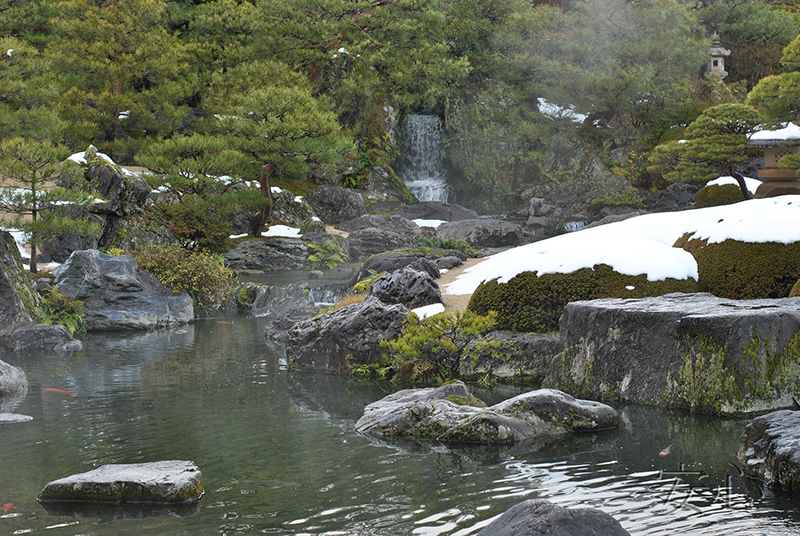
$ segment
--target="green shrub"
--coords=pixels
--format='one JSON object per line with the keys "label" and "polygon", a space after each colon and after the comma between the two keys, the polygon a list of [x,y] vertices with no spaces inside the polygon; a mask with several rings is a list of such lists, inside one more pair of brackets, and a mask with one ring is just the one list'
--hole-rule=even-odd
{"label": "green shrub", "polygon": [[620,274],[607,265],[599,264],[591,268],[583,268],[571,273],[549,273],[538,276],[537,272],[523,272],[505,283],[498,283],[496,279],[481,284],[473,294],[468,305],[469,310],[482,315],[497,311],[497,329],[525,332],[556,332],[565,305],[570,302],[603,298],[639,298],[649,296],[657,296],[673,292],[697,292],[697,282],[692,279],[684,280],[668,279],[661,281],[648,281],[645,274],[633,276]]}
{"label": "green shrub", "polygon": [[475,248],[465,241],[461,239],[437,237],[430,235],[425,235],[418,239],[412,244],[411,248],[426,248],[448,250],[454,250],[459,251],[469,256],[472,256],[476,254]]}
{"label": "green shrub", "polygon": [[373,270],[370,271],[370,276],[360,281],[354,285],[354,290],[356,293],[365,295],[368,294],[371,289],[373,283],[382,276],[385,272],[378,273]]}
{"label": "green shrub", "polygon": [[323,266],[332,269],[341,264],[349,260],[349,256],[345,253],[340,245],[334,239],[321,242],[307,242],[306,247],[311,252],[307,259],[307,265],[309,269],[317,269]]}
{"label": "green shrub", "polygon": [[150,273],[176,294],[185,290],[193,299],[196,313],[206,313],[215,309],[228,298],[235,286],[235,277],[232,271],[226,267],[221,256],[203,251],[191,250],[172,245],[168,246],[156,245],[136,250],[132,254],[142,269]]}
{"label": "green shrub", "polygon": [[54,288],[47,291],[41,298],[39,308],[37,311],[42,323],[46,324],[55,325],[59,324],[64,325],[71,335],[85,332],[85,321],[84,302],[70,298]]}
{"label": "green shrub", "polygon": [[695,204],[696,208],[702,208],[733,204],[744,200],[739,186],[734,184],[726,184],[724,185],[709,185],[702,188],[695,194]]}
{"label": "green shrub", "polygon": [[800,276],[800,242],[786,244],[774,242],[754,243],[729,240],[719,243],[708,244],[706,240],[689,239],[689,234],[676,241],[676,247],[681,247],[692,254],[698,263],[699,286],[701,291],[708,292],[722,298],[737,299],[784,298],[788,296]]}
{"label": "green shrub", "polygon": [[481,341],[477,339],[495,328],[495,312],[483,316],[467,311],[462,313],[436,315],[420,320],[414,313],[408,316],[402,333],[397,339],[381,341],[381,346],[387,348],[387,354],[392,360],[392,367],[395,373],[394,381],[405,384],[432,383],[441,383],[458,378],[460,364],[469,360],[477,360],[481,352],[487,350],[491,352],[499,347],[500,341]]}

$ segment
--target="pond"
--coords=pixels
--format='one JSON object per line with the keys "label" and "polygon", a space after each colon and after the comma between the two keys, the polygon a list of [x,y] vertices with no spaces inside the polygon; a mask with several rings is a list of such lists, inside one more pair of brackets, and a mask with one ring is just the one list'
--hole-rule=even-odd
{"label": "pond", "polygon": [[[710,419],[640,407],[621,407],[622,423],[618,429],[508,447],[458,447],[382,444],[355,434],[353,428],[365,405],[386,395],[386,388],[358,384],[346,377],[287,372],[280,348],[269,346],[263,336],[264,318],[235,318],[208,320],[162,332],[84,336],[84,350],[68,355],[5,355],[0,358],[25,369],[31,384],[27,396],[0,408],[34,417],[30,422],[0,426],[0,530],[0,534],[102,535],[199,535],[212,534],[461,536],[474,533],[518,501],[540,497],[568,507],[593,506],[613,515],[631,534],[797,534],[800,529],[800,501],[795,495],[762,489],[738,474],[734,452],[746,419]],[[197,508],[161,517],[147,510],[46,510],[34,498],[47,482],[109,463],[134,463],[170,459],[193,460],[203,471],[206,494]],[[519,391],[500,387],[478,393],[492,404]],[[658,456],[669,446],[669,455]]]}

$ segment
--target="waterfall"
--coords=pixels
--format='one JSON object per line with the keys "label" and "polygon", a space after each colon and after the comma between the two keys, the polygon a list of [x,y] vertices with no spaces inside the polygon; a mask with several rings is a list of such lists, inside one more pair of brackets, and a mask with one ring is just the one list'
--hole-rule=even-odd
{"label": "waterfall", "polygon": [[443,128],[440,118],[436,115],[413,114],[406,117],[403,123],[402,130],[404,141],[398,175],[420,201],[430,201],[447,202],[448,193],[446,180],[445,155],[441,142],[443,135]]}

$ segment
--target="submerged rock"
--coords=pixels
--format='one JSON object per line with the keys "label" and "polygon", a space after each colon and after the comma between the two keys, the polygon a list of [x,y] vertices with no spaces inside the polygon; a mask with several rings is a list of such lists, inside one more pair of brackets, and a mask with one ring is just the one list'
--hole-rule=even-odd
{"label": "submerged rock", "polygon": [[140,268],[134,259],[124,255],[116,257],[94,250],[75,251],[55,272],[55,287],[65,295],[84,302],[86,330],[153,329],[188,323],[194,319],[193,299],[184,292],[175,294],[152,276]]}
{"label": "submerged rock", "polygon": [[745,429],[740,438],[737,456],[745,474],[761,480],[769,487],[775,486],[800,492],[800,411],[780,410],[755,418]]}
{"label": "submerged rock", "polygon": [[157,503],[188,503],[200,500],[204,494],[202,474],[197,466],[189,461],[172,460],[137,464],[113,464],[105,465],[91,471],[59,479],[48,483],[38,496],[38,500],[44,503],[49,502]]}
{"label": "submerged rock", "polygon": [[397,392],[367,406],[363,415],[356,424],[355,430],[359,433],[382,439],[405,439],[419,441],[439,441],[447,443],[469,443],[506,444],[544,436],[557,436],[573,431],[599,430],[616,426],[620,417],[612,407],[595,402],[576,399],[560,391],[544,389],[522,394],[488,408],[478,405],[464,383],[459,381],[439,388],[410,389]]}
{"label": "submerged rock", "polygon": [[476,536],[625,536],[629,534],[614,518],[598,509],[590,508],[564,508],[541,499],[524,501],[514,506],[480,531]]}
{"label": "submerged rock", "polygon": [[708,294],[675,294],[640,299],[608,299],[574,302],[567,305],[560,322],[560,336],[566,350],[550,364],[544,385],[590,397],[683,408],[698,412],[726,414],[792,407],[795,385],[800,385],[800,356],[795,349],[800,342],[800,299],[754,300],[727,300]]}
{"label": "submerged rock", "polygon": [[20,414],[6,413],[0,413],[0,424],[6,424],[26,422],[31,421],[33,418],[30,416]]}
{"label": "submerged rock", "polygon": [[12,351],[18,352],[45,351],[65,352],[82,349],[82,344],[80,340],[73,339],[68,330],[62,325],[56,325],[39,324],[31,326],[23,326],[16,329],[9,337],[8,348]]}

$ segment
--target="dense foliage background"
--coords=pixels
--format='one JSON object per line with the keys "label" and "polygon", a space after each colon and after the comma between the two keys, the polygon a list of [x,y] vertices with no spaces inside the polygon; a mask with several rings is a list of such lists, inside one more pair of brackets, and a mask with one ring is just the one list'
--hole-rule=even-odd
{"label": "dense foliage background", "polygon": [[[569,179],[555,174],[546,156],[575,136],[603,156],[618,143],[608,129],[632,131],[642,154],[682,134],[711,105],[744,102],[749,92],[768,75],[779,90],[759,92],[761,105],[781,121],[795,117],[797,108],[770,97],[794,92],[797,44],[790,45],[800,31],[796,4],[753,0],[199,0],[0,0],[0,141],[22,136],[82,151],[91,143],[121,164],[141,163],[173,176],[180,195],[202,207],[205,200],[184,179],[195,174],[256,180],[267,169],[275,181],[338,181],[357,187],[375,165],[393,166],[398,155],[392,123],[405,114],[428,108],[445,118],[449,158],[456,185],[471,196],[493,198],[517,195],[532,184]],[[717,32],[731,53],[724,85],[703,76],[711,33]],[[542,114],[541,99],[578,110],[589,117],[581,124]],[[625,169],[616,169],[637,186],[656,184],[640,177],[645,168]],[[223,219],[227,218],[225,207],[211,207]]]}

